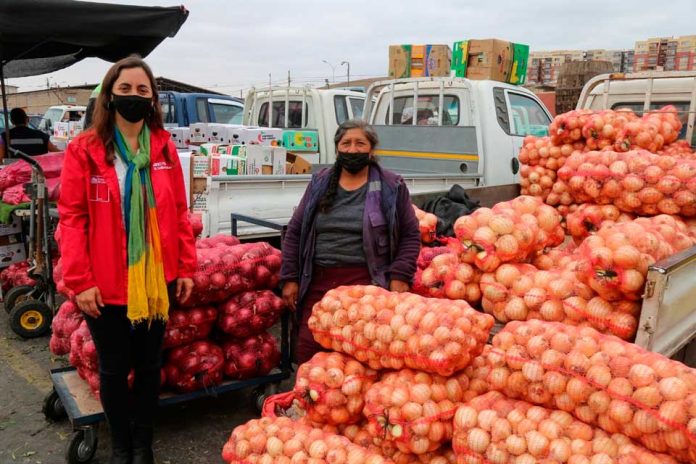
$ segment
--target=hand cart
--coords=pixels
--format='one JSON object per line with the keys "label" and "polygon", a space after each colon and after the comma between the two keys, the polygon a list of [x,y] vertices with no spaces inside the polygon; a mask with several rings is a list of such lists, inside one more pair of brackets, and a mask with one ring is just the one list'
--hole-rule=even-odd
{"label": "hand cart", "polygon": [[[43,412],[47,420],[57,421],[68,417],[73,427],[73,433],[66,447],[65,460],[67,464],[81,464],[91,462],[96,453],[98,445],[97,429],[100,423],[106,419],[100,403],[92,393],[86,381],[79,377],[77,370],[73,367],[53,369],[49,372],[54,387],[44,400]],[[266,375],[246,380],[228,380],[218,385],[187,393],[177,393],[166,391],[160,395],[159,406],[164,407],[210,396],[215,397],[225,393],[241,390],[250,387],[255,387],[253,394],[254,407],[260,412],[267,397],[277,393],[281,382],[291,377],[292,372],[290,335],[294,322],[289,311],[285,310],[281,316],[280,345],[281,357],[279,366]],[[232,218],[234,223],[240,220],[258,223],[255,218],[236,216]],[[264,221],[263,225],[282,232],[285,227]]]}
{"label": "hand cart", "polygon": [[14,212],[20,217],[29,215],[28,259],[30,266],[28,275],[37,282],[34,286],[19,286],[12,289],[4,296],[5,310],[10,314],[10,325],[14,332],[24,338],[38,337],[48,333],[56,308],[56,299],[51,250],[55,247],[53,233],[56,228],[51,225],[57,223],[58,215],[56,210],[51,210],[44,171],[38,162],[32,157],[18,150],[8,148],[12,155],[28,163],[32,170],[31,183],[25,184],[25,190],[31,199],[30,210]]}

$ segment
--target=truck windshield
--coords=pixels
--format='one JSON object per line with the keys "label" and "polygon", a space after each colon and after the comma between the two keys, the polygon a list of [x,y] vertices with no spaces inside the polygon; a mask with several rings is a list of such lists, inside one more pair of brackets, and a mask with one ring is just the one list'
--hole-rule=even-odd
{"label": "truck windshield", "polygon": [[[417,104],[416,125],[438,125],[439,97],[437,94],[432,96],[419,96]],[[413,96],[402,96],[394,98],[394,108],[392,124],[397,125],[412,125],[414,114]],[[458,97],[453,95],[445,95],[443,105],[442,126],[456,125],[459,123],[460,103]],[[387,108],[387,113],[385,117],[385,124],[389,124],[389,108]]]}
{"label": "truck windshield", "polygon": [[[305,120],[302,121],[302,101],[288,101],[288,123],[287,128],[303,128],[309,119],[308,106],[305,102]],[[281,128],[285,128],[285,101],[273,101],[272,127]],[[264,102],[260,108],[258,118],[258,125],[262,127],[268,127],[268,102]]]}
{"label": "truck windshield", "polygon": [[219,103],[212,103],[211,101],[210,106],[214,115],[214,119],[217,123],[236,124],[242,124],[243,114],[243,107],[239,106]]}

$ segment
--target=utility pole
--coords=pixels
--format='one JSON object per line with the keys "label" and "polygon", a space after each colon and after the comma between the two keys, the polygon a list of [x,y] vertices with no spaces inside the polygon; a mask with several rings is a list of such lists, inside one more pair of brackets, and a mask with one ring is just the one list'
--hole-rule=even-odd
{"label": "utility pole", "polygon": [[348,61],[344,61],[340,63],[342,64],[340,65],[347,65],[347,85],[349,88],[350,84],[350,64]]}
{"label": "utility pole", "polygon": [[332,83],[335,84],[335,70],[337,66],[338,65],[332,65],[329,61],[325,60],[322,60],[322,63],[323,62],[330,66],[332,70]]}

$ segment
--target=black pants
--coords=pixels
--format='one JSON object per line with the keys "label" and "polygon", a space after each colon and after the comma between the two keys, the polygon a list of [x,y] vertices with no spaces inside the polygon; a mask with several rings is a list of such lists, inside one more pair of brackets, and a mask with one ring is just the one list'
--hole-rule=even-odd
{"label": "black pants", "polygon": [[[111,430],[113,446],[128,447],[130,438],[130,421],[134,422],[135,426],[152,428],[159,394],[162,343],[164,334],[165,323],[161,321],[145,322],[133,326],[126,316],[126,307],[107,305],[101,309],[101,316],[95,319],[85,314],[86,321],[97,349],[99,364],[101,402]],[[134,370],[133,400],[129,395],[127,378],[131,368]]]}

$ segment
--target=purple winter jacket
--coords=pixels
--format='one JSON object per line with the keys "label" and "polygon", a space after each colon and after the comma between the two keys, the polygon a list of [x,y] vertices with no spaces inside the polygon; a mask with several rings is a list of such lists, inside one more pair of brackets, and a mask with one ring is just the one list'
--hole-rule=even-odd
{"label": "purple winter jacket", "polygon": [[[416,270],[416,263],[420,248],[420,237],[418,221],[412,208],[408,189],[401,177],[394,173],[375,165],[370,167],[363,221],[363,245],[367,264],[374,284],[388,289],[390,280],[394,279],[412,283]],[[295,281],[299,283],[298,302],[301,303],[308,290],[312,278],[316,238],[315,219],[319,203],[324,194],[327,190],[331,173],[331,167],[321,171],[313,176],[301,201],[288,224],[282,248],[281,282]]]}

